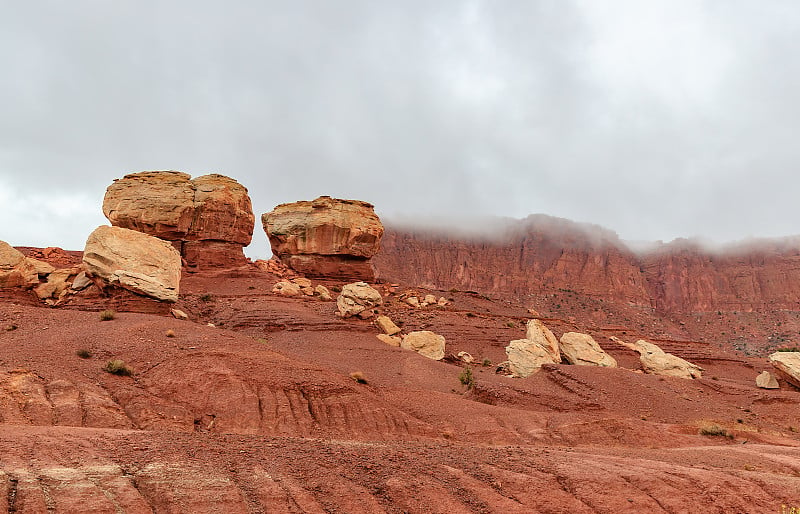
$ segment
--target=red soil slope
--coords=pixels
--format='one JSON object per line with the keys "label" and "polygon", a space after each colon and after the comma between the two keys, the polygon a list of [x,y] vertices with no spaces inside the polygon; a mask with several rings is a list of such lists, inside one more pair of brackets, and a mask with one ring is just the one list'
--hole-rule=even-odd
{"label": "red soil slope", "polygon": [[[268,292],[279,277],[250,268],[227,272],[185,275],[178,307],[189,313],[190,321],[176,321],[156,302],[128,296],[77,296],[63,309],[40,308],[27,294],[6,295],[0,303],[0,448],[0,511],[24,512],[780,512],[781,505],[800,506],[800,392],[785,385],[775,392],[756,389],[753,377],[768,365],[763,358],[747,358],[695,341],[664,340],[660,345],[705,367],[704,379],[693,381],[637,374],[638,362],[629,351],[610,342],[608,334],[631,340],[648,329],[604,325],[594,320],[555,316],[545,322],[559,335],[568,330],[590,331],[627,370],[554,365],[525,380],[495,375],[493,366],[474,365],[475,387],[467,388],[458,381],[464,366],[452,360],[436,362],[380,342],[370,321],[336,318],[334,304],[309,298],[282,298]],[[467,350],[479,361],[502,361],[507,341],[523,337],[528,305],[472,293],[420,290],[453,299],[446,308],[414,309],[399,301],[404,285],[386,296],[383,311],[408,330],[430,329],[446,336],[448,355]],[[122,359],[135,370],[132,377],[110,375],[101,369],[110,359]],[[703,423],[723,427],[731,437],[699,435]],[[111,306],[121,310],[113,321],[101,321],[96,310]],[[348,375],[361,370],[369,383],[359,385]],[[78,357],[77,350],[89,350],[91,358]],[[322,281],[332,289],[342,283]]]}

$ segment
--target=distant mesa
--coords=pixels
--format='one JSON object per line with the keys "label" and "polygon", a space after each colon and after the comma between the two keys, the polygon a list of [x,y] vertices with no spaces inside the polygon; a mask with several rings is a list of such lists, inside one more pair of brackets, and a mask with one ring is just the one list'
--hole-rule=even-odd
{"label": "distant mesa", "polygon": [[272,252],[285,264],[300,273],[309,276],[374,281],[375,273],[370,259],[379,251],[384,228],[372,205],[364,201],[338,199],[322,196],[312,201],[301,201],[279,205],[272,211],[262,215],[262,224],[271,244]]}
{"label": "distant mesa", "polygon": [[224,175],[212,174],[191,179],[190,174],[174,171],[146,171],[127,175],[108,186],[103,203],[103,212],[113,226],[135,230],[169,241],[178,250],[188,269],[219,268],[232,268],[246,264],[243,248],[251,243],[255,219],[247,189],[235,180]]}

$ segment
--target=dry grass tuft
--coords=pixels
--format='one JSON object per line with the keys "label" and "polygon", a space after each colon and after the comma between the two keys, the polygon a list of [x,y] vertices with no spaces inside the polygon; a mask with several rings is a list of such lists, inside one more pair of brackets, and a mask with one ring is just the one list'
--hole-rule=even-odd
{"label": "dry grass tuft", "polygon": [[111,310],[102,310],[99,315],[101,321],[110,321],[114,319],[115,319],[116,313],[115,311]]}
{"label": "dry grass tuft", "polygon": [[367,380],[364,375],[363,372],[359,371],[354,371],[349,374],[350,377],[358,383],[363,384],[368,384]]}
{"label": "dry grass tuft", "polygon": [[109,373],[121,376],[131,376],[133,373],[133,369],[126,364],[123,360],[116,359],[108,361],[103,370]]}

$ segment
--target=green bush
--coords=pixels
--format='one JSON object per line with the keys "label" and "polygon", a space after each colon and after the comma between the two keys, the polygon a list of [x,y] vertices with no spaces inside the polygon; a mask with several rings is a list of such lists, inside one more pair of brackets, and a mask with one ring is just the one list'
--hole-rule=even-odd
{"label": "green bush", "polygon": [[110,321],[114,319],[115,319],[116,313],[115,311],[111,310],[102,310],[99,315],[101,321]]}
{"label": "green bush", "polygon": [[472,388],[474,385],[474,379],[472,371],[472,368],[468,366],[461,373],[458,378],[462,385],[466,386],[468,388]]}
{"label": "green bush", "polygon": [[84,359],[88,359],[92,357],[92,353],[90,350],[86,349],[80,349],[76,351],[76,355],[81,358]]}

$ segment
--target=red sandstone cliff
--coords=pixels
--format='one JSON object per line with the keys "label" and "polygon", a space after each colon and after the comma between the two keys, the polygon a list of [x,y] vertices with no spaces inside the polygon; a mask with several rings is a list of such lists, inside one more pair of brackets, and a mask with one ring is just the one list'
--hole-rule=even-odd
{"label": "red sandstone cliff", "polygon": [[732,246],[720,251],[710,251],[686,240],[677,240],[644,254],[635,254],[614,233],[600,227],[536,214],[523,220],[509,220],[491,236],[452,237],[443,232],[388,228],[384,237],[381,251],[374,259],[379,277],[443,289],[456,288],[521,298],[526,295],[569,290],[581,294],[606,298],[642,307],[653,307],[661,313],[680,313],[720,311],[747,311],[769,309],[800,310],[800,238],[763,241]]}

